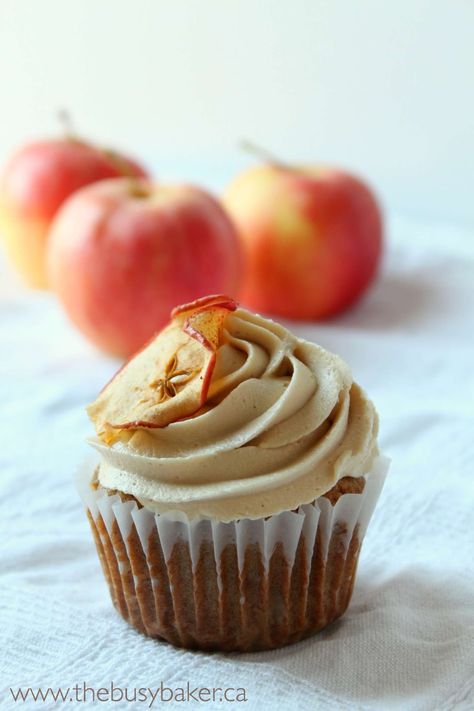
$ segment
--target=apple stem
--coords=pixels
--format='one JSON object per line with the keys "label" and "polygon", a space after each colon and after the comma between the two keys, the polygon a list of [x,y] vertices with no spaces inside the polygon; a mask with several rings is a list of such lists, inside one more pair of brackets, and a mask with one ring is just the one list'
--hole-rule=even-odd
{"label": "apple stem", "polygon": [[269,150],[250,141],[244,139],[239,142],[241,149],[269,164],[278,168],[288,170],[293,170],[293,167],[276,156]]}
{"label": "apple stem", "polygon": [[122,176],[122,177],[127,179],[129,184],[129,191],[131,196],[137,198],[137,199],[149,197],[150,191],[133,171],[132,167],[118,154],[112,150],[102,149],[102,151],[115,166]]}
{"label": "apple stem", "polygon": [[[132,167],[118,154],[114,151],[106,148],[97,147],[100,152],[112,163],[120,174],[129,181],[130,189],[130,193],[133,197],[140,198],[144,198],[148,196],[149,192],[140,182],[138,178],[133,172]],[[58,120],[62,127],[66,140],[76,142],[79,140],[75,131],[71,115],[68,110],[62,108],[57,111]]]}
{"label": "apple stem", "polygon": [[62,108],[58,110],[57,115],[58,120],[63,130],[66,139],[71,140],[77,140],[77,136],[75,132],[72,119],[70,114],[68,110]]}
{"label": "apple stem", "polygon": [[132,168],[123,157],[112,150],[104,148],[100,150],[114,165],[121,175],[129,181],[129,190],[131,195],[136,198],[145,198],[149,196],[149,191],[146,186],[143,185],[137,175],[135,175]]}
{"label": "apple stem", "polygon": [[113,163],[115,167],[122,176],[128,178],[132,179],[135,177],[130,166],[127,163],[121,156],[114,151],[106,148],[100,148],[101,152]]}
{"label": "apple stem", "polygon": [[129,176],[128,178],[129,184],[129,188],[131,196],[140,199],[144,199],[150,196],[150,192],[149,189],[141,184],[139,180],[136,176]]}

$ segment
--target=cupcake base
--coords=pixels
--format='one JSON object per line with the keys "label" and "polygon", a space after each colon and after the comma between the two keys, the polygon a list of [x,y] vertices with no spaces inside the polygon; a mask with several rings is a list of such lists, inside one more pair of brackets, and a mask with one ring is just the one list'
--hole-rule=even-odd
{"label": "cupcake base", "polygon": [[346,477],[324,496],[294,512],[286,512],[257,521],[243,520],[226,524],[204,520],[191,521],[179,514],[155,514],[139,505],[134,499],[91,487],[91,467],[80,475],[80,488],[102,566],[114,605],[123,618],[142,633],[165,640],[177,646],[196,649],[246,652],[276,648],[299,640],[318,631],[342,615],[350,602],[361,544],[387,470],[387,460],[379,456],[370,475],[355,479]]}

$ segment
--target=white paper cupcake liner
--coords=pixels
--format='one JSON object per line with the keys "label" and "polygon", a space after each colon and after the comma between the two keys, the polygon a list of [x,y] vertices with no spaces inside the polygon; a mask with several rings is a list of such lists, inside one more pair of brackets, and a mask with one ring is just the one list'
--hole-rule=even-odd
{"label": "white paper cupcake liner", "polygon": [[[148,563],[149,581],[152,587],[163,587],[163,581],[156,578],[149,554],[150,541],[158,541],[164,562],[169,567],[178,543],[184,545],[191,561],[192,575],[196,573],[204,548],[212,550],[217,587],[221,598],[229,586],[229,571],[223,570],[224,552],[236,548],[239,579],[231,583],[239,587],[242,605],[247,595],[244,570],[249,550],[258,551],[263,570],[260,583],[269,588],[276,584],[280,587],[287,609],[283,616],[294,617],[287,587],[295,590],[301,585],[301,594],[307,597],[318,584],[331,600],[333,618],[342,614],[350,598],[353,581],[344,581],[343,573],[338,574],[338,585],[350,586],[346,601],[338,602],[337,590],[331,590],[319,580],[329,567],[335,556],[354,574],[359,550],[387,473],[390,460],[380,455],[374,461],[371,471],[365,477],[365,486],[361,493],[347,493],[340,495],[334,505],[326,497],[320,497],[312,503],[300,506],[296,511],[287,511],[257,520],[243,519],[226,523],[205,519],[189,520],[185,514],[178,512],[156,514],[145,508],[139,508],[135,501],[122,501],[118,494],[108,495],[102,488],[94,489],[89,485],[98,462],[89,462],[82,466],[77,477],[77,485],[84,505],[95,525],[96,543],[102,558],[112,555],[117,546],[117,532],[120,532],[120,554],[116,553],[116,561],[101,562],[109,568],[109,578],[116,566],[121,576],[132,575],[131,579],[123,580],[126,590],[125,599],[130,609],[130,594],[138,595],[132,607],[143,610],[146,601],[140,599],[140,584],[143,580],[143,570],[137,567],[137,537],[141,548],[138,552]],[[272,643],[266,632],[266,641],[258,640],[250,645],[238,640],[223,646],[217,640],[207,640],[205,646],[209,648],[266,648],[299,638],[287,625],[288,638]],[[272,583],[275,572],[269,569],[276,549],[287,570],[284,576]],[[304,550],[305,574],[298,572],[302,580],[293,581],[292,574],[297,551]],[[300,636],[320,628],[330,620],[322,608],[319,619],[315,618],[308,629],[300,623]],[[167,637],[158,624],[154,634],[145,623],[141,629],[150,635]],[[167,578],[173,600],[173,587],[181,583],[170,573]],[[351,554],[355,559],[352,566],[346,561],[352,541],[356,541]],[[201,646],[199,639],[193,639],[190,646]],[[121,613],[125,615],[127,608],[122,604]],[[170,641],[180,644],[179,637]],[[189,646],[188,637],[182,644]],[[318,583],[311,583],[311,575]],[[246,618],[243,610],[240,619]],[[316,568],[316,564],[321,570],[321,576]]]}

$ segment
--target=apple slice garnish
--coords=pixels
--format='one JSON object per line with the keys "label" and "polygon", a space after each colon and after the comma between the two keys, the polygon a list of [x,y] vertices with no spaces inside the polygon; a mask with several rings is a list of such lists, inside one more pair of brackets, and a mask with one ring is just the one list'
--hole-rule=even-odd
{"label": "apple slice garnish", "polygon": [[234,299],[225,295],[219,294],[217,295],[211,295],[199,298],[192,302],[175,307],[171,313],[171,319],[179,318],[182,319],[188,314],[205,309],[208,309],[214,306],[224,308],[230,311],[234,311],[238,305]]}
{"label": "apple slice garnish", "polygon": [[108,443],[116,438],[117,430],[139,428],[157,428],[194,415],[205,403],[226,318],[229,312],[237,307],[236,302],[224,296],[213,296],[179,307],[172,312],[172,322],[123,367],[102,391],[94,403],[87,408],[88,413],[95,425],[98,435]]}

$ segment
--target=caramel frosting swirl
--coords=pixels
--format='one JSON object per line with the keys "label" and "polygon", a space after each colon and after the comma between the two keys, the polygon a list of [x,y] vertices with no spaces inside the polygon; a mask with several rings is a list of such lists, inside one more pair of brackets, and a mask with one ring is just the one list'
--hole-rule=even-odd
{"label": "caramel frosting swirl", "polygon": [[280,325],[241,308],[227,315],[206,402],[196,415],[160,428],[141,428],[122,430],[116,442],[108,445],[97,439],[90,441],[102,456],[98,476],[101,486],[133,495],[145,506],[157,512],[181,511],[191,518],[207,517],[225,522],[241,518],[258,518],[297,508],[325,493],[343,476],[359,476],[368,473],[377,451],[378,418],[373,405],[352,378],[348,366],[338,357],[318,346],[296,337]]}

